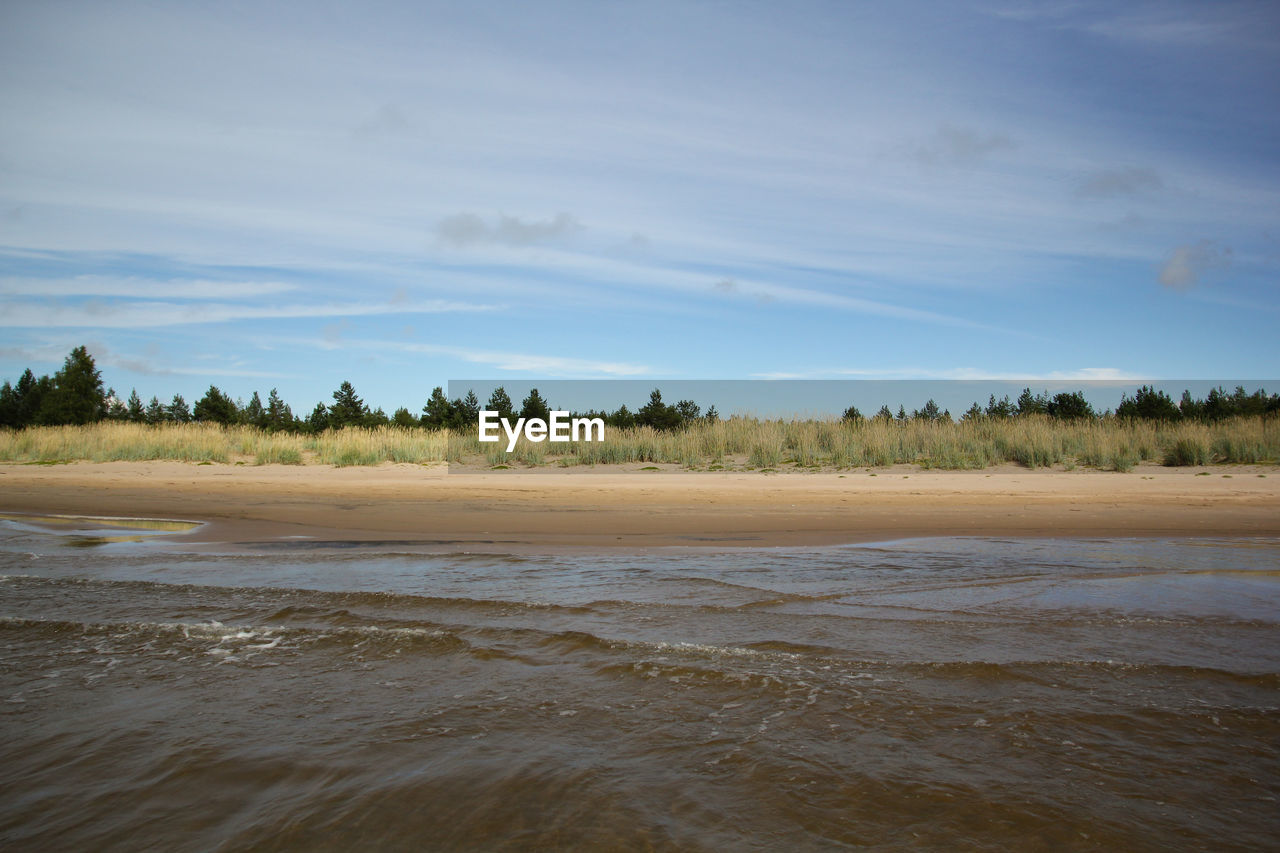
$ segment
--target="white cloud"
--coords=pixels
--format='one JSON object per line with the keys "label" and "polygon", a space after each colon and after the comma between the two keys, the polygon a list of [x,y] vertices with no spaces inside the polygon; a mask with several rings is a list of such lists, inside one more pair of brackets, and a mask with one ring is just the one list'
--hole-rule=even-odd
{"label": "white cloud", "polygon": [[72,296],[144,298],[164,297],[174,299],[206,300],[211,299],[236,299],[266,296],[300,290],[297,285],[274,281],[228,281],[181,279],[160,280],[137,277],[117,277],[93,275],[85,275],[62,279],[36,278],[0,278],[0,295],[53,297]]}
{"label": "white cloud", "polygon": [[142,328],[266,319],[336,317],[490,311],[500,307],[444,300],[428,300],[411,304],[379,304],[357,303],[333,304],[303,304],[264,306],[217,303],[187,304],[160,302],[107,303],[94,301],[73,305],[13,301],[5,304],[0,316],[0,327],[21,328],[83,327],[94,328]]}
{"label": "white cloud", "polygon": [[472,363],[485,365],[502,370],[537,374],[549,377],[596,375],[620,377],[645,375],[653,372],[649,366],[639,364],[540,354],[469,348],[444,345],[383,341],[354,340],[342,342],[342,346],[448,356]]}

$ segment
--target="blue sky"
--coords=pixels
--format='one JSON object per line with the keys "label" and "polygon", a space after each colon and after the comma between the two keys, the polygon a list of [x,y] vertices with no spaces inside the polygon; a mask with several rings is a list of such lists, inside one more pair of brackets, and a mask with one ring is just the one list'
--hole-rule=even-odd
{"label": "blue sky", "polygon": [[420,408],[432,388],[456,377],[533,378],[1258,378],[1278,375],[1280,340],[1280,8],[1273,3],[685,3],[4,3],[0,26],[0,377],[55,370],[71,347],[85,343],[116,390],[196,399],[211,382],[242,398],[274,387],[302,413],[348,378],[373,406]]}

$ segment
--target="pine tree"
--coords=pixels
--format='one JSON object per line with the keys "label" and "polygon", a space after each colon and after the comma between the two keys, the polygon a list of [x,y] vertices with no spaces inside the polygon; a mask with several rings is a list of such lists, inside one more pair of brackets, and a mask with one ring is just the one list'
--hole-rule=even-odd
{"label": "pine tree", "polygon": [[475,426],[478,422],[478,417],[480,409],[478,398],[473,390],[470,388],[467,394],[457,407],[457,412],[458,418],[461,422],[460,427],[467,428]]}
{"label": "pine tree", "polygon": [[144,405],[135,387],[131,392],[127,405],[127,416],[129,421],[134,422],[143,422],[145,418],[145,412]]}
{"label": "pine tree", "polygon": [[329,428],[330,424],[330,419],[328,410],[323,403],[317,403],[307,420],[307,427],[310,432],[317,433],[322,432]]}
{"label": "pine tree", "polygon": [[453,420],[454,408],[445,395],[442,387],[438,386],[433,389],[431,396],[423,409],[422,425],[432,429],[443,429],[449,427]]}
{"label": "pine tree", "polygon": [[368,408],[356,393],[354,388],[349,381],[343,381],[339,387],[333,394],[334,402],[329,410],[329,426],[336,429],[351,425],[355,426],[362,425],[365,418],[369,413]]}
{"label": "pine tree", "polygon": [[276,388],[272,388],[269,394],[265,415],[267,429],[273,431],[287,430],[292,426],[293,416],[289,407],[280,397]]}
{"label": "pine tree", "polygon": [[192,414],[183,396],[179,394],[175,394],[166,410],[168,420],[178,423],[189,423],[192,419]]}
{"label": "pine tree", "polygon": [[536,388],[532,388],[529,394],[522,402],[520,416],[526,419],[538,418],[544,421],[550,420],[550,406],[541,396]]}
{"label": "pine tree", "polygon": [[499,417],[511,420],[514,415],[513,403],[503,386],[499,386],[492,393],[485,407],[488,411],[496,411]]}
{"label": "pine tree", "polygon": [[245,408],[243,413],[245,422],[250,425],[255,427],[262,428],[266,426],[266,413],[260,398],[259,393],[255,390],[250,401]]}
{"label": "pine tree", "polygon": [[80,425],[99,421],[106,415],[107,403],[100,372],[84,346],[78,346],[68,355],[62,368],[54,376],[51,391],[42,399],[38,417],[39,422],[46,424],[71,424]]}
{"label": "pine tree", "polygon": [[144,412],[143,416],[146,423],[151,424],[158,424],[169,420],[167,412],[165,408],[159,401],[157,397],[153,396],[150,400]]}
{"label": "pine tree", "polygon": [[239,413],[236,403],[217,387],[211,385],[206,393],[195,405],[193,413],[194,419],[199,422],[211,422],[226,425],[233,423],[238,419]]}

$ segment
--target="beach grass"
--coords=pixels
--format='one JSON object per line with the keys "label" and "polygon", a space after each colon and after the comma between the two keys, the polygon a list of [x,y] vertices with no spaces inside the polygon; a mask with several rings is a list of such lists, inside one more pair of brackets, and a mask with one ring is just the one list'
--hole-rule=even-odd
{"label": "beach grass", "polygon": [[646,427],[606,430],[605,441],[552,444],[521,439],[509,455],[503,443],[480,443],[475,432],[452,432],[392,427],[334,429],[317,434],[273,433],[250,427],[207,424],[148,425],[118,422],[0,431],[0,463],[35,463],[175,460],[188,462],[352,466],[392,463],[429,464],[446,462],[519,467],[667,464],[690,468],[807,470],[873,468],[902,464],[941,469],[980,469],[1011,462],[1031,469],[1060,466],[1126,471],[1146,461],[1175,467],[1214,464],[1275,464],[1280,461],[1280,423],[1273,417],[1240,418],[1213,423],[1170,423],[1114,419],[1064,421],[1032,416],[1006,419],[981,418],[959,422],[919,420],[898,421],[770,420],[736,417],[665,433]]}

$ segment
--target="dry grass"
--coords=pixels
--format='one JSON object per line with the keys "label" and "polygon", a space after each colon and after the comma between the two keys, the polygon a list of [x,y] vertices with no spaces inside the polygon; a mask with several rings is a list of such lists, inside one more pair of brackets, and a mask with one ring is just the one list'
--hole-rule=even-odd
{"label": "dry grass", "polygon": [[108,422],[82,427],[44,427],[0,433],[0,462],[34,463],[169,460],[217,463],[363,465],[397,462],[422,464],[446,461],[525,466],[666,463],[693,468],[766,469],[825,469],[913,464],[928,468],[977,469],[1012,461],[1030,468],[1065,465],[1124,471],[1145,460],[1176,466],[1218,463],[1275,463],[1280,460],[1280,424],[1273,418],[1244,418],[1212,424],[1105,421],[1061,422],[1039,417],[954,423],[919,421],[766,421],[737,417],[711,424],[701,423],[680,432],[660,433],[648,428],[606,429],[606,441],[554,444],[519,441],[511,455],[503,452],[505,445],[478,442],[475,432],[447,433],[390,427],[329,431],[315,436],[265,432],[252,428],[197,424],[153,426]]}

